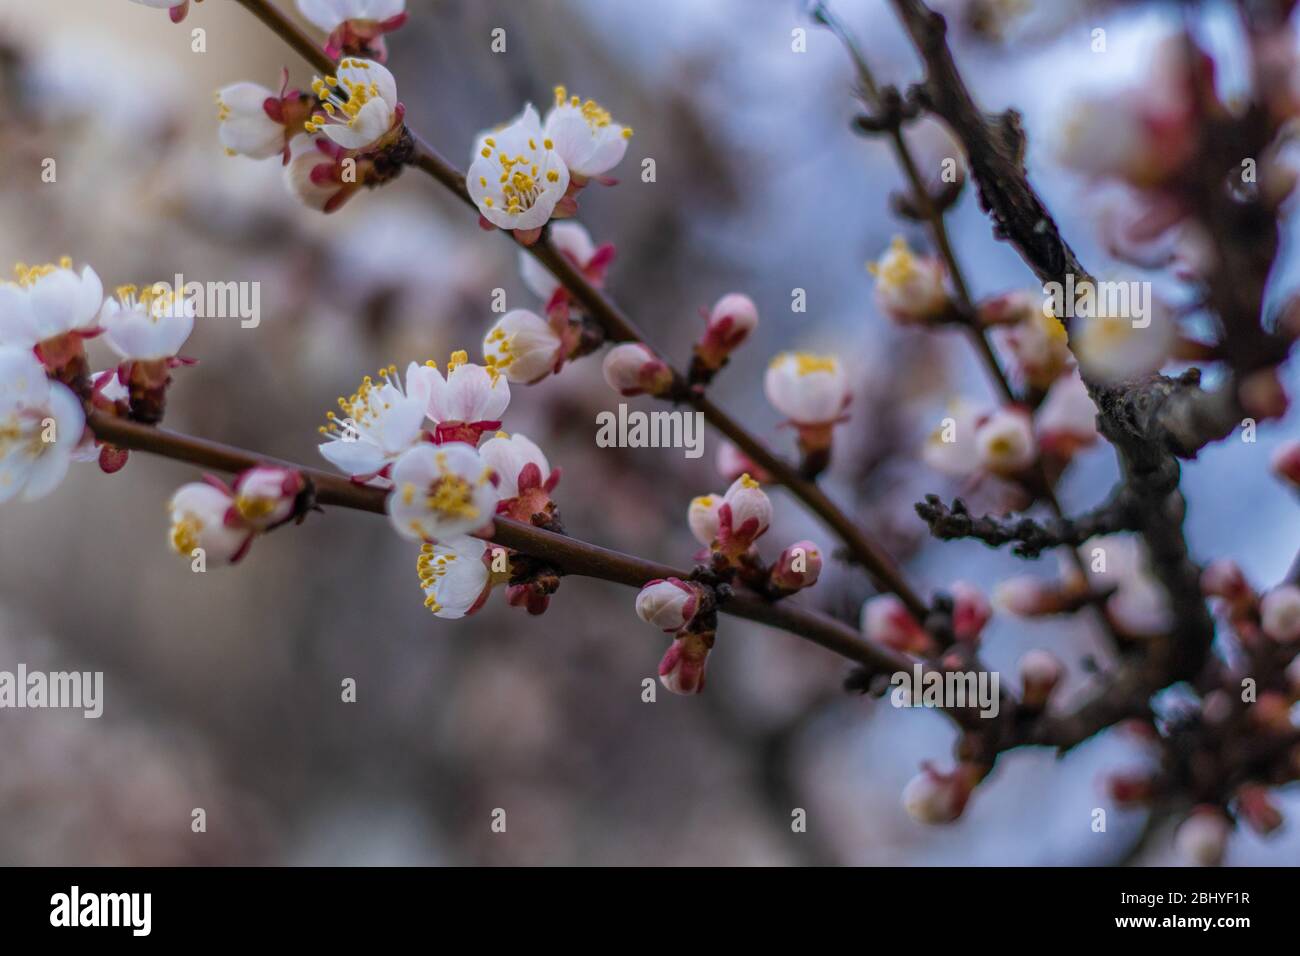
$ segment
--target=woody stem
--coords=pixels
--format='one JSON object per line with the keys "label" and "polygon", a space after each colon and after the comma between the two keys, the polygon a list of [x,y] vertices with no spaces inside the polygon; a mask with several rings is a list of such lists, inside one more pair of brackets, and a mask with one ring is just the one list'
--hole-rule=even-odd
{"label": "woody stem", "polygon": [[[815,483],[800,476],[798,468],[772,452],[754,435],[699,392],[683,400],[704,415],[708,421],[813,512],[842,539],[852,559],[864,567],[878,589],[896,594],[919,620],[929,611],[926,604],[908,582],[889,554],[862,529]],[[521,247],[543,265],[604,329],[609,340],[649,343],[631,319],[562,256],[546,234],[533,245]],[[235,0],[282,38],[322,74],[332,73],[336,65],[332,59],[269,0]],[[432,177],[472,208],[476,209],[467,191],[463,174],[415,132],[410,132],[416,150],[410,163]]]}

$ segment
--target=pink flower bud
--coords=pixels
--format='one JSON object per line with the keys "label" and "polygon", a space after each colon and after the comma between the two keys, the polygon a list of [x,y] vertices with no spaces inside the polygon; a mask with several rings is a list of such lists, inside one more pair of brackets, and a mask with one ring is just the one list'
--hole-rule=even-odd
{"label": "pink flower bud", "polygon": [[986,598],[979,589],[965,582],[959,581],[953,583],[948,590],[953,600],[953,633],[957,640],[970,643],[977,643],[982,630],[992,614],[992,610]]}
{"label": "pink flower bud", "polygon": [[1063,676],[1063,667],[1059,659],[1045,650],[1035,649],[1029,651],[1021,657],[1018,665],[1022,689],[1022,702],[1027,709],[1041,711],[1046,705],[1051,694]]}
{"label": "pink flower bud", "polygon": [[686,633],[676,638],[662,659],[659,668],[659,677],[663,686],[673,693],[687,695],[701,692],[704,687],[706,662],[712,643],[712,635]]}
{"label": "pink flower bud", "polygon": [[1300,489],[1300,441],[1293,440],[1284,443],[1276,449],[1271,460],[1271,467],[1276,476]]}
{"label": "pink flower bud", "polygon": [[506,592],[507,604],[513,607],[522,607],[531,615],[537,616],[543,614],[549,606],[549,594],[535,582],[522,583],[524,584],[508,585]]}
{"label": "pink flower bud", "polygon": [[718,552],[734,559],[749,549],[753,544],[769,527],[772,516],[772,508],[770,500],[757,482],[746,473],[734,482],[727,492],[718,510],[719,525],[717,535]]}
{"label": "pink flower bud", "polygon": [[1206,566],[1200,578],[1201,592],[1208,597],[1218,597],[1235,604],[1250,596],[1251,589],[1239,565],[1230,559],[1219,559]]}
{"label": "pink flower bud", "polygon": [[642,620],[669,633],[675,633],[688,625],[694,617],[699,607],[699,591],[697,586],[676,578],[654,580],[643,586],[636,599],[636,612]]}
{"label": "pink flower bud", "polygon": [[756,306],[749,297],[739,293],[730,293],[719,299],[708,316],[705,333],[695,347],[696,356],[704,367],[715,370],[721,367],[732,351],[746,339],[757,325],[758,317]]}
{"label": "pink flower bud", "polygon": [[975,433],[976,452],[981,467],[992,473],[1005,476],[1016,476],[1034,463],[1037,452],[1030,415],[1024,409],[1014,406],[1003,406],[987,416],[977,427]]}
{"label": "pink flower bud", "polygon": [[718,472],[726,481],[733,482],[746,472],[761,483],[771,482],[771,476],[730,441],[722,441],[719,446],[715,462]]}
{"label": "pink flower bud", "polygon": [[868,639],[897,650],[925,656],[933,651],[934,643],[932,639],[899,598],[892,594],[881,594],[868,599],[863,605],[860,625],[864,636]]}
{"label": "pink flower bud", "polygon": [[769,584],[779,592],[790,593],[813,586],[818,580],[822,567],[821,551],[813,541],[802,540],[784,549],[769,571]]}
{"label": "pink flower bud", "polygon": [[1287,644],[1300,640],[1300,587],[1290,584],[1285,584],[1273,589],[1264,595],[1260,603],[1261,626],[1268,636],[1277,642]]}
{"label": "pink flower bud", "polygon": [[1259,835],[1268,835],[1282,826],[1285,818],[1270,799],[1267,788],[1257,784],[1243,784],[1237,792],[1238,814]]}
{"label": "pink flower bud", "polygon": [[942,262],[937,258],[915,255],[900,235],[894,238],[888,251],[877,261],[868,264],[868,270],[877,279],[874,294],[877,306],[892,319],[901,324],[923,323],[940,317],[951,308],[945,281],[946,271]]}
{"label": "pink flower bud", "polygon": [[257,467],[243,472],[236,477],[233,485],[234,497],[231,507],[234,514],[228,518],[228,523],[236,523],[258,531],[264,531],[292,517],[297,498],[305,486],[305,480],[299,472],[278,467]]}
{"label": "pink flower bud", "polygon": [[978,778],[965,764],[949,773],[941,773],[927,762],[922,764],[921,772],[906,785],[902,793],[902,802],[905,810],[914,820],[929,824],[941,824],[953,822],[961,815]]}
{"label": "pink flower bud", "polygon": [[666,394],[672,386],[673,378],[671,369],[646,346],[640,343],[624,343],[615,346],[606,354],[602,367],[605,380],[610,386],[624,396],[633,396],[645,393],[658,396]]}
{"label": "pink flower bud", "polygon": [[1203,805],[1194,809],[1178,828],[1175,834],[1175,845],[1180,855],[1191,864],[1203,866],[1217,866],[1222,863],[1230,831],[1230,824],[1217,807]]}

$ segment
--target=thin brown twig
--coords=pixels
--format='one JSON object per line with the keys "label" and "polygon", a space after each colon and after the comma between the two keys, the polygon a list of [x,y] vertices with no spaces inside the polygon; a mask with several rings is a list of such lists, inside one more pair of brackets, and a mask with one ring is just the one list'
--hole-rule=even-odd
{"label": "thin brown twig", "polygon": [[[816,514],[843,540],[851,557],[865,569],[879,590],[895,593],[919,620],[928,613],[927,603],[913,589],[889,554],[865,533],[816,483],[801,477],[796,467],[774,453],[746,428],[700,393],[684,400],[703,414],[706,420],[736,444],[747,455]],[[532,246],[520,246],[549,270],[615,341],[634,341],[648,344],[644,335],[620,308],[567,261],[545,235]],[[278,35],[322,74],[330,73],[336,65],[317,44],[267,0],[235,0]],[[475,208],[465,186],[463,174],[417,134],[411,131],[416,153],[410,163],[435,179],[470,207]]]}
{"label": "thin brown twig", "polygon": [[[88,416],[88,425],[100,440],[121,448],[150,453],[206,468],[234,474],[259,465],[277,465],[299,472],[312,482],[316,503],[384,515],[386,491],[355,483],[348,478],[206,439],[141,424],[96,411]],[[651,580],[673,577],[690,578],[690,572],[615,551],[498,516],[489,540],[545,561],[567,574],[590,577],[638,588]],[[790,632],[875,671],[909,670],[913,663],[906,656],[864,640],[855,629],[820,612],[783,601],[775,603],[739,590],[720,609],[726,613]]]}
{"label": "thin brown twig", "polygon": [[[958,314],[989,378],[1004,401],[1013,404],[1021,403],[994,348],[990,330],[978,324],[978,311],[963,269],[956,255],[947,227],[945,212],[936,204],[905,137],[903,117],[899,116],[888,124],[889,139],[897,162],[904,172],[911,194],[912,204],[928,227],[935,245],[944,263],[953,288]],[[838,37],[846,49],[858,75],[860,85],[859,98],[869,109],[880,110],[882,106],[880,87],[861,49],[851,33],[830,10],[824,2],[818,2],[813,15]],[[1033,465],[1033,477],[1038,493],[1058,523],[1068,520],[1051,479],[1039,457]],[[1088,576],[1087,564],[1077,548],[1066,546],[1066,550],[1074,567],[1085,580]],[[1099,622],[1115,645],[1118,638],[1108,617],[1100,608],[1094,608]]]}

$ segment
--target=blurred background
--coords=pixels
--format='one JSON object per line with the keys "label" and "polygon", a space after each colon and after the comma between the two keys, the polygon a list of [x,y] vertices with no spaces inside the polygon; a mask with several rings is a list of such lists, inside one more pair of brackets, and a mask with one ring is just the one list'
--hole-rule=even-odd
{"label": "blurred background", "polygon": [[[1133,757],[1120,734],[1102,734],[1059,762],[1048,752],[1008,753],[957,825],[927,829],[905,815],[898,794],[924,758],[947,763],[954,733],[942,716],[843,694],[844,662],[788,635],[724,618],[703,696],[641,700],[667,642],[635,619],[631,590],[569,578],[540,619],[494,600],[469,621],[437,621],[422,608],[413,548],[372,516],[336,510],[259,541],[242,565],[195,574],[166,547],[166,499],[195,469],[138,454],[114,477],[82,464],[49,499],[0,511],[0,668],[104,670],[105,713],[0,710],[0,864],[1092,864],[1172,862],[1168,823],[1109,806],[1101,775]],[[827,484],[833,494],[886,542],[924,591],[963,577],[986,588],[1014,573],[1056,573],[973,543],[933,544],[910,505],[953,484],[918,462],[917,450],[951,396],[991,396],[964,338],[899,331],[874,309],[866,268],[896,233],[925,238],[890,215],[888,194],[902,183],[884,144],[853,136],[852,70],[840,46],[792,0],[409,0],[410,22],[388,42],[409,123],[458,165],[466,165],[474,135],[565,84],[637,130],[616,187],[584,192],[580,221],[619,250],[606,285],[655,341],[684,365],[704,307],[733,289],[756,299],[763,324],[714,385],[721,404],[789,453],[794,441],[761,396],[762,370],[778,349],[834,350],[853,370],[856,397]],[[261,326],[200,319],[169,399],[168,426],[321,467],[315,428],[366,371],[465,349],[479,359],[493,288],[505,288],[509,307],[539,307],[519,280],[515,252],[416,171],[326,217],[295,204],[275,163],[225,157],[217,142],[213,90],[241,78],[274,87],[283,65],[297,87],[312,78],[300,60],[233,2],[205,0],[183,25],[127,0],[0,1],[0,262],[90,262],[107,286],[185,279],[261,282]],[[1057,166],[1053,152],[1073,94],[1134,80],[1154,40],[1176,23],[1173,8],[1046,0],[949,2],[961,63],[983,107],[1024,111],[1031,174],[1082,259],[1107,276],[1095,222],[1103,197]],[[589,359],[532,388],[516,387],[505,427],[536,439],[565,474],[555,497],[573,535],[681,566],[695,549],[684,519],[690,497],[722,488],[712,433],[698,462],[675,450],[597,449],[595,414],[618,403]],[[1300,514],[1266,466],[1276,438],[1295,431],[1295,412],[1252,444],[1222,443],[1185,469],[1189,534],[1196,558],[1233,557],[1260,586],[1279,579],[1300,545]],[[989,665],[1008,670],[1028,647],[1049,647],[1072,666],[1067,699],[1088,689],[1078,661],[1097,647],[1085,621],[1026,623],[998,614],[984,634]],[[979,296],[1034,284],[1013,250],[996,242],[969,189],[951,218],[957,251]],[[918,75],[914,57],[883,0],[836,0],[831,7],[859,36],[880,80],[904,84]],[[1102,446],[1079,459],[1060,488],[1069,510],[1095,503],[1116,475],[1112,452]],[[862,574],[834,566],[805,600],[852,621],[870,588]],[[1237,833],[1228,863],[1294,862],[1300,843],[1294,824],[1268,843]],[[830,536],[781,493],[768,551],[807,535],[830,548]],[[1231,83],[1231,34],[1211,9],[1205,30],[1224,37],[1224,69]],[[1295,287],[1289,237],[1277,289]],[[1094,807],[1109,808],[1106,833],[1091,831]],[[57,159],[57,183],[40,181],[43,158]],[[506,29],[507,53],[489,50],[493,28]],[[639,181],[643,158],[656,160],[657,182]],[[793,289],[807,290],[807,313],[790,311]],[[1107,29],[1107,53],[1090,50],[1094,28]],[[194,27],[206,30],[206,53],[190,51]],[[207,833],[190,831],[196,807],[206,809]],[[343,679],[357,681],[356,703],[341,701]],[[794,809],[807,811],[807,833],[792,832]],[[506,833],[490,829],[494,809],[507,811]],[[806,29],[806,53],[791,50],[794,29]],[[1278,805],[1300,811],[1294,791]]]}

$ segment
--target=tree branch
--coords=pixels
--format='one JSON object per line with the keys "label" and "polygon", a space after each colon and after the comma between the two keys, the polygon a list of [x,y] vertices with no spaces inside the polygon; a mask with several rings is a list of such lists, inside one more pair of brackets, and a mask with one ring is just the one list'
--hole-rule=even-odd
{"label": "tree branch", "polygon": [[[98,439],[118,447],[150,453],[210,469],[235,473],[266,463],[297,471],[312,482],[317,503],[384,515],[386,491],[356,483],[347,478],[224,444],[145,425],[95,411],[88,415],[87,423]],[[542,560],[566,574],[590,577],[638,588],[649,581],[668,577],[691,578],[691,572],[635,557],[498,516],[491,541]],[[774,604],[741,588],[721,606],[722,612],[790,632],[874,671],[911,670],[912,659],[863,639],[857,630],[822,613],[784,601]]]}
{"label": "tree branch", "polygon": [[[878,589],[896,594],[918,619],[928,612],[927,605],[910,585],[888,553],[873,540],[814,483],[800,477],[797,468],[775,454],[745,428],[697,391],[685,400],[767,472],[823,520],[842,539],[851,558],[865,569]],[[634,341],[650,345],[631,319],[565,259],[546,234],[533,245],[520,247],[547,268],[604,329],[608,337],[615,341]],[[322,74],[331,72],[336,64],[268,0],[236,0],[288,43]],[[412,164],[435,179],[470,207],[476,209],[465,188],[464,175],[412,130],[415,153]]]}
{"label": "tree branch", "polygon": [[944,540],[975,538],[994,548],[1012,542],[1019,542],[1012,552],[1018,556],[1031,559],[1039,557],[1043,551],[1062,546],[1076,548],[1094,536],[1133,530],[1136,524],[1122,487],[1107,502],[1084,514],[1073,518],[1057,517],[1041,522],[1025,517],[972,516],[961,499],[955,499],[951,507],[946,506],[937,495],[927,495],[924,501],[915,505],[916,512],[929,525],[932,536]]}

